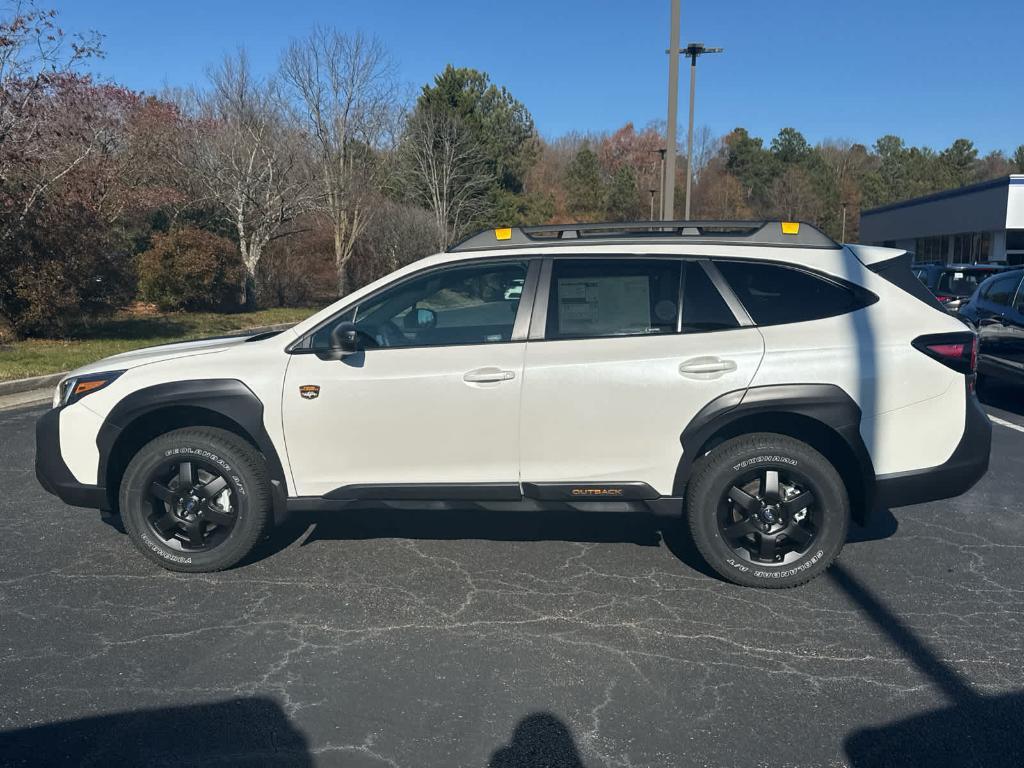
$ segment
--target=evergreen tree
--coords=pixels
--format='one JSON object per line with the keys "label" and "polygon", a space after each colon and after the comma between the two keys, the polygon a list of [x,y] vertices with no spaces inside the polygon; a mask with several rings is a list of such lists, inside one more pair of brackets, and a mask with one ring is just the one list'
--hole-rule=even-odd
{"label": "evergreen tree", "polygon": [[567,207],[573,215],[582,218],[600,218],[605,202],[605,189],[597,156],[587,143],[584,143],[567,168],[565,180],[565,188],[567,196]]}

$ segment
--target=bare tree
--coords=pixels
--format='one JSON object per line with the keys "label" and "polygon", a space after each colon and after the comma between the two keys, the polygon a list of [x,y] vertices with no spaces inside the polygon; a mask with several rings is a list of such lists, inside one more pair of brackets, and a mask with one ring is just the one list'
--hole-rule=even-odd
{"label": "bare tree", "polygon": [[391,144],[397,101],[393,67],[384,48],[378,41],[359,35],[347,36],[333,29],[316,28],[307,39],[291,42],[281,61],[281,75],[290,89],[295,112],[306,125],[315,145],[319,177],[322,189],[322,206],[333,227],[339,296],[348,291],[347,266],[357,240],[372,215],[375,192],[382,187],[387,168],[380,152]]}
{"label": "bare tree", "polygon": [[461,235],[464,229],[486,205],[486,194],[495,180],[488,170],[484,155],[469,131],[455,116],[427,107],[416,111],[409,119],[399,151],[401,174],[404,190],[411,198],[432,212],[437,247],[442,250]]}
{"label": "bare tree", "polygon": [[236,229],[246,273],[244,299],[247,306],[254,305],[258,265],[265,248],[272,239],[287,233],[285,226],[312,207],[313,200],[305,141],[302,133],[289,124],[281,105],[277,84],[272,80],[259,80],[253,76],[244,50],[227,58],[209,73],[211,88],[209,92],[191,95],[191,114],[186,125],[188,135],[181,160],[182,166],[191,173],[198,201],[210,200],[223,209],[226,220]]}
{"label": "bare tree", "polygon": [[69,41],[57,24],[55,11],[41,10],[33,3],[17,0],[7,9],[10,15],[0,22],[0,182],[3,186],[4,205],[9,211],[2,229],[5,236],[26,217],[44,192],[78,168],[110,135],[111,122],[97,119],[97,90],[79,69],[85,60],[101,55],[99,35],[75,36]]}

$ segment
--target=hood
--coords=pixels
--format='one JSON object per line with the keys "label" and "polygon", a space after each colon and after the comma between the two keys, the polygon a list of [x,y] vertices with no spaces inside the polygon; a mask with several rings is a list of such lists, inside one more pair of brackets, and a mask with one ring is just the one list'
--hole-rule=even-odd
{"label": "hood", "polygon": [[232,336],[173,343],[143,348],[107,357],[74,370],[68,376],[116,370],[126,370],[153,363],[179,357],[218,352],[234,347],[245,342],[251,336]]}

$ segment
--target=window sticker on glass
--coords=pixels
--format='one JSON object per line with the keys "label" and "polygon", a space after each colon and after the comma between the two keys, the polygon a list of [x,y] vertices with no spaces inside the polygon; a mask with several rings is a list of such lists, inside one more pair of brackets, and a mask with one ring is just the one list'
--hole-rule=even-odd
{"label": "window sticker on glass", "polygon": [[559,333],[567,335],[606,335],[628,333],[647,333],[651,326],[649,277],[645,275],[628,276],[575,278],[559,278],[558,283],[558,306]]}

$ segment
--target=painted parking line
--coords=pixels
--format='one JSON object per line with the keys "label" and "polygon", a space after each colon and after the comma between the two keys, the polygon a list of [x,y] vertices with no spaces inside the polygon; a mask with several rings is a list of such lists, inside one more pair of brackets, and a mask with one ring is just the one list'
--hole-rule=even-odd
{"label": "painted parking line", "polygon": [[989,414],[989,419],[994,423],[1020,432],[1024,433],[1024,426],[1019,425],[1014,423]]}

